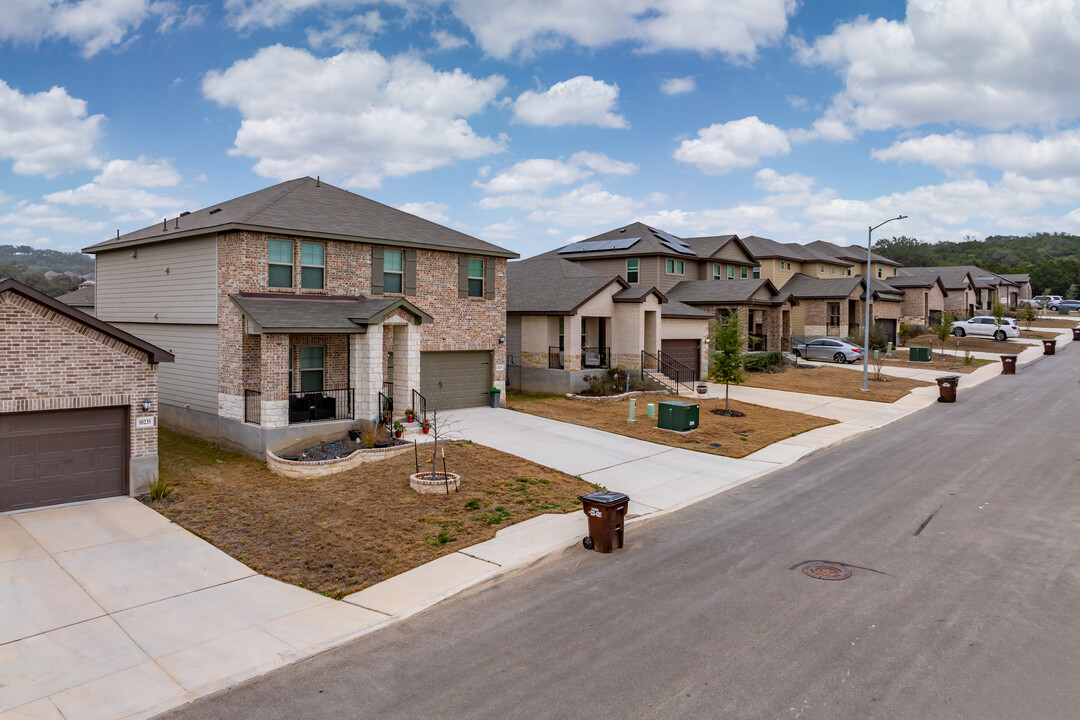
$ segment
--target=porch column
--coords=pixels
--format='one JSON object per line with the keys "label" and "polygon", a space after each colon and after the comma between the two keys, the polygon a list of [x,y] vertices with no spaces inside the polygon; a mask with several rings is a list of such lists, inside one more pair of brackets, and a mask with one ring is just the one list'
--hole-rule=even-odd
{"label": "porch column", "polygon": [[289,423],[288,401],[289,379],[289,336],[285,334],[262,334],[261,339],[260,380],[261,402],[261,427],[266,428],[276,428],[287,427]]}
{"label": "porch column", "polygon": [[[395,414],[403,415],[406,408],[412,405],[411,389],[420,390],[420,326],[413,323],[391,325],[394,336],[394,369],[393,376]],[[420,408],[413,408],[419,413]]]}
{"label": "porch column", "polygon": [[374,421],[379,413],[377,393],[383,390],[383,325],[369,325],[365,334],[350,335],[350,385],[354,390],[354,416],[356,420]]}
{"label": "porch column", "polygon": [[582,318],[577,315],[566,317],[564,324],[564,336],[563,369],[569,371],[582,370],[581,326]]}

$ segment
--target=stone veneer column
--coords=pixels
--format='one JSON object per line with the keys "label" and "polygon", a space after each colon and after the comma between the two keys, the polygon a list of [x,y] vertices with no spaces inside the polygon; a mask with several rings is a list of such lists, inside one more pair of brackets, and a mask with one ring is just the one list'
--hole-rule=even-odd
{"label": "stone veneer column", "polygon": [[356,420],[374,421],[379,413],[377,393],[383,390],[383,325],[369,325],[365,334],[350,335],[350,385],[354,390],[354,416]]}
{"label": "stone veneer column", "polygon": [[[420,390],[420,326],[411,323],[392,325],[394,336],[394,372],[392,380],[394,388],[394,405],[398,415],[402,415],[405,409],[411,406],[412,399],[411,394],[412,389]],[[413,408],[419,413],[420,408]]]}
{"label": "stone veneer column", "polygon": [[262,334],[261,339],[261,358],[260,363],[261,385],[261,427],[266,428],[276,428],[287,427],[289,423],[288,402],[289,376],[289,336],[285,334]]}

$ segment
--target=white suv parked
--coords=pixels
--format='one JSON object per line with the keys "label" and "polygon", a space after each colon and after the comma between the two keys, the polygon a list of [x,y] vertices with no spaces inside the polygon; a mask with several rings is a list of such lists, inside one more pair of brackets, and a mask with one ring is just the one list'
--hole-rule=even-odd
{"label": "white suv parked", "polygon": [[998,341],[1003,341],[1010,337],[1015,338],[1020,336],[1020,331],[1014,318],[1004,318],[999,326],[996,320],[993,316],[977,316],[966,320],[957,321],[952,324],[952,335],[959,337],[963,337],[967,335],[992,337]]}
{"label": "white suv parked", "polygon": [[1042,295],[1033,297],[1031,301],[1034,303],[1036,307],[1045,308],[1052,304],[1056,304],[1062,301],[1062,296],[1052,295]]}

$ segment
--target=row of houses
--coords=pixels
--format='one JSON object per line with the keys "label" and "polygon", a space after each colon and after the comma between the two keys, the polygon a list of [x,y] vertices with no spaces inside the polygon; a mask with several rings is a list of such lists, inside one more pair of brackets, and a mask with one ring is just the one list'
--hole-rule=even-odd
{"label": "row of houses", "polygon": [[899,323],[926,324],[947,308],[977,313],[995,293],[1004,300],[1030,296],[1030,283],[973,269],[904,268],[887,258],[873,255],[869,268],[861,251],[821,242],[804,245],[733,235],[685,238],[637,222],[520,262],[517,253],[310,178],[296,179],[88,247],[96,259],[95,278],[69,299],[101,321],[168,352],[176,360],[160,368],[156,411],[163,425],[254,455],[340,434],[354,421],[413,406],[417,411],[486,405],[491,390],[565,391],[582,387],[584,374],[618,366],[631,370],[679,366],[696,380],[707,372],[710,321],[724,315],[736,315],[755,349],[787,350],[799,335],[843,335],[860,324],[868,301],[873,320],[895,338]]}

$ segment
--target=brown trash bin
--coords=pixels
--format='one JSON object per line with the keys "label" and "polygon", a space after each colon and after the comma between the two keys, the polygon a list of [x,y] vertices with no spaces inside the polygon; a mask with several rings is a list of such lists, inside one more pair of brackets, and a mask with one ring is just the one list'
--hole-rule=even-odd
{"label": "brown trash bin", "polygon": [[1044,348],[1044,355],[1055,355],[1056,349],[1056,339],[1048,339],[1042,341]]}
{"label": "brown trash bin", "polygon": [[1071,338],[1075,341],[1080,341],[1080,327],[1072,327],[1073,338]]}
{"label": "brown trash bin", "polygon": [[1016,371],[1017,355],[1013,354],[1014,355],[1001,355],[1000,357],[1003,364],[1002,374],[1014,375]]}
{"label": "brown trash bin", "polygon": [[939,395],[938,402],[942,402],[951,403],[955,402],[957,387],[960,375],[950,375],[936,378],[939,389]]}
{"label": "brown trash bin", "polygon": [[594,549],[598,552],[609,553],[615,549],[623,547],[623,527],[628,506],[629,498],[626,494],[605,490],[599,490],[579,497],[583,504],[583,509],[588,519],[589,535],[583,539],[583,544],[586,549]]}

